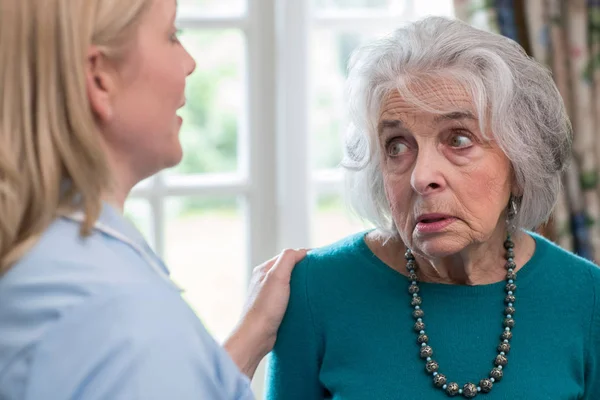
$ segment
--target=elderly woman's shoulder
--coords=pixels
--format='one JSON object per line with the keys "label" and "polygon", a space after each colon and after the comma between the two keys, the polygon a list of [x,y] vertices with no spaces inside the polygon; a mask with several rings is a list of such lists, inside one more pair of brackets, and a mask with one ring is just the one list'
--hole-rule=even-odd
{"label": "elderly woman's shoulder", "polygon": [[342,238],[331,244],[310,250],[304,260],[296,266],[295,270],[319,274],[328,273],[335,273],[345,271],[360,262],[361,258],[365,256],[367,247],[364,241],[364,236],[369,232],[363,231]]}
{"label": "elderly woman's shoulder", "polygon": [[549,267],[553,267],[559,271],[564,272],[573,277],[577,275],[587,279],[591,279],[600,285],[600,266],[594,262],[578,255],[561,247],[557,244],[544,237],[533,233],[532,235],[536,241],[536,255],[535,259]]}

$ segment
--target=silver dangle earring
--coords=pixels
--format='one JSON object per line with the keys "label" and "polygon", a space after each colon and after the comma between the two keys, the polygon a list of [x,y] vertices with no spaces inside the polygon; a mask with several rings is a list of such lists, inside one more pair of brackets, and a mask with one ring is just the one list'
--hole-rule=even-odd
{"label": "silver dangle earring", "polygon": [[514,196],[511,193],[507,210],[507,218],[506,220],[507,226],[509,233],[515,231],[517,226],[513,223],[518,213],[518,208],[517,203]]}

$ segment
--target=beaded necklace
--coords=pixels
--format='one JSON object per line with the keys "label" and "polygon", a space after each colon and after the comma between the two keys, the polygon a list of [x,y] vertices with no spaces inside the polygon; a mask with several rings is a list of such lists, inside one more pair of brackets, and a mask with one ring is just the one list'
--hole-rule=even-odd
{"label": "beaded necklace", "polygon": [[500,337],[501,341],[497,348],[498,354],[494,360],[494,366],[489,373],[489,377],[481,379],[478,386],[469,382],[460,387],[458,383],[448,380],[446,376],[438,372],[439,366],[437,362],[432,359],[434,349],[428,344],[429,339],[425,331],[425,325],[423,321],[424,312],[421,308],[422,300],[419,294],[418,278],[415,271],[419,268],[410,248],[406,250],[405,257],[407,261],[406,265],[411,283],[408,290],[411,296],[411,306],[415,307],[412,314],[416,321],[413,328],[418,333],[417,342],[420,346],[419,356],[425,360],[425,369],[427,373],[432,375],[434,386],[444,391],[450,397],[461,395],[466,398],[472,398],[481,393],[489,393],[492,389],[494,384],[500,381],[503,376],[503,369],[508,363],[507,355],[510,350],[510,341],[512,337],[512,329],[515,323],[513,316],[515,312],[514,306],[516,286],[515,282],[516,278],[514,258],[514,244],[509,233],[504,243],[506,263],[505,267],[507,271],[505,290],[506,294],[503,325],[504,329]]}

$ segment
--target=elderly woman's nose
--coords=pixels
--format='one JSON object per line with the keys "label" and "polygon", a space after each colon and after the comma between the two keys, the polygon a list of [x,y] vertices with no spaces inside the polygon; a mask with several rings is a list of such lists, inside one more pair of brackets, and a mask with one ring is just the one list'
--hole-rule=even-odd
{"label": "elderly woman's nose", "polygon": [[411,176],[411,186],[417,193],[425,195],[439,190],[443,188],[443,177],[442,170],[443,166],[439,156],[435,151],[423,151],[418,154],[415,161]]}

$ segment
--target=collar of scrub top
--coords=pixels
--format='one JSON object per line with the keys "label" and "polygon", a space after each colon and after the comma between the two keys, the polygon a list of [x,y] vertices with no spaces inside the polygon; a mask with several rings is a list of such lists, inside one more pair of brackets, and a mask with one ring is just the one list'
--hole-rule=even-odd
{"label": "collar of scrub top", "polygon": [[[141,233],[119,212],[107,203],[103,203],[102,211],[98,219],[94,225],[93,229],[125,244],[135,251],[145,260],[146,264],[164,280],[181,292],[185,291],[170,278],[168,269],[162,261],[149,246]],[[64,218],[79,223],[83,223],[85,216],[81,209],[70,214],[60,215]]]}

